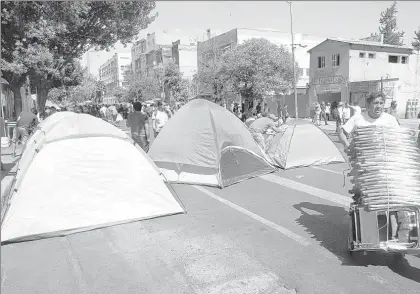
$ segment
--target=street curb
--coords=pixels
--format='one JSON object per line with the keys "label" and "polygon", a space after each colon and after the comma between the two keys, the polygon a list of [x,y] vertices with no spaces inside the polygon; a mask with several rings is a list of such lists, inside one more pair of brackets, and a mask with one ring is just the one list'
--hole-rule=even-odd
{"label": "street curb", "polygon": [[19,157],[19,161],[18,159],[15,164],[7,173],[9,175],[6,175],[1,181],[1,185],[0,183],[1,189],[1,205],[3,206],[5,205],[4,201],[5,199],[4,198],[6,195],[7,190],[13,181],[15,177],[20,159]]}

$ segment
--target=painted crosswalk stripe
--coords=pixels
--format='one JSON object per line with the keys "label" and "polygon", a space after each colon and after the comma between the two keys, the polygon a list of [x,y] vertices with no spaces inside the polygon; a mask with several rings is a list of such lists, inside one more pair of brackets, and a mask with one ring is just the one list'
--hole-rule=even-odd
{"label": "painted crosswalk stripe", "polygon": [[313,245],[307,239],[291,231],[286,228],[281,226],[266,219],[252,212],[221,197],[213,193],[205,188],[198,186],[193,186],[198,190],[204,193],[214,199],[234,209],[239,212],[240,212],[257,221],[269,227],[294,240],[304,246]]}
{"label": "painted crosswalk stripe", "polygon": [[282,177],[277,175],[272,174],[268,174],[260,177],[260,178],[288,188],[302,192],[334,203],[344,207],[347,210],[352,200],[352,199],[336,193],[321,189],[308,185],[291,180]]}
{"label": "painted crosswalk stripe", "polygon": [[336,174],[343,176],[343,172],[336,171],[320,167],[314,166],[311,167],[314,169],[325,171]]}

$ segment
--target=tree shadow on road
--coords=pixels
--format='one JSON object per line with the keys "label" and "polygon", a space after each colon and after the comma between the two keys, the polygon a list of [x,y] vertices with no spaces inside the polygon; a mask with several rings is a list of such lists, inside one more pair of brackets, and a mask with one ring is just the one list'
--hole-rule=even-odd
{"label": "tree shadow on road", "polygon": [[367,255],[357,254],[350,255],[347,246],[347,241],[349,236],[350,224],[349,226],[350,218],[348,211],[341,207],[317,204],[306,202],[302,202],[293,206],[303,214],[295,221],[306,229],[307,232],[312,235],[312,238],[320,242],[321,245],[332,253],[341,261],[343,266],[387,266],[394,272],[406,278],[420,283],[420,269],[411,266],[405,258],[396,262],[392,255],[379,254],[375,253],[368,253]]}
{"label": "tree shadow on road", "polygon": [[12,169],[16,164],[19,159],[19,157],[12,162],[8,163],[3,163],[3,171],[2,169],[1,174],[0,181],[7,176],[12,176],[16,175],[16,172],[11,172]]}

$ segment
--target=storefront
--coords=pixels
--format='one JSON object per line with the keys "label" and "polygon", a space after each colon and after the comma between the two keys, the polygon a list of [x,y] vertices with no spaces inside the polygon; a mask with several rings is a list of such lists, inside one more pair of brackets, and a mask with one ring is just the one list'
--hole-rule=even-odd
{"label": "storefront", "polygon": [[347,101],[346,96],[347,98],[347,79],[341,75],[336,76],[320,77],[316,77],[312,79],[310,86],[311,90],[311,103],[318,102],[323,102],[330,103],[334,102]]}
{"label": "storefront", "polygon": [[392,101],[396,100],[396,94],[398,85],[397,84],[399,79],[397,77],[393,79],[373,80],[366,81],[352,82],[349,83],[350,99],[350,103],[358,102],[359,106],[363,108],[366,107],[366,98],[370,93],[375,92],[380,92],[382,88],[384,94],[386,99],[385,104],[385,108],[389,108]]}

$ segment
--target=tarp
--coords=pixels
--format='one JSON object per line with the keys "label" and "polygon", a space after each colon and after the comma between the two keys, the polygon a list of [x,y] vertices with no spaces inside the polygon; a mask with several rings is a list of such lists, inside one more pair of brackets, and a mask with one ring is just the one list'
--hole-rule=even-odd
{"label": "tarp", "polygon": [[346,162],[340,151],[326,134],[319,128],[312,124],[297,124],[297,125],[284,127],[281,132],[275,135],[267,144],[266,153],[272,160],[275,165],[285,169],[308,166],[325,165],[325,164]]}
{"label": "tarp", "polygon": [[[56,113],[44,122],[39,131],[34,134],[38,137],[30,139],[23,155],[8,200],[6,213],[2,225],[1,238],[2,242],[24,241],[57,236],[155,217],[183,212],[183,210],[160,176],[158,169],[139,146],[134,144],[123,131],[102,120],[86,114],[74,114]],[[58,115],[62,118],[57,120]]]}
{"label": "tarp", "polygon": [[191,101],[174,114],[172,118],[168,121],[153,143],[148,154],[153,159],[168,181],[180,183],[198,184],[222,187],[253,177],[274,171],[275,167],[266,160],[263,152],[258,146],[245,125],[234,115],[224,108],[212,102],[202,99],[196,99]]}

